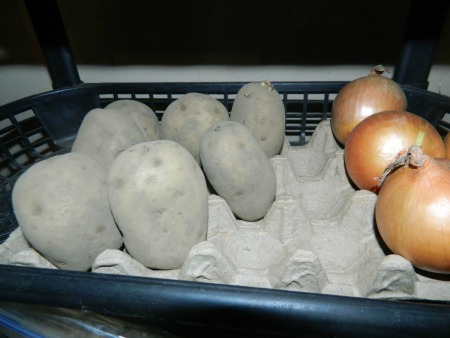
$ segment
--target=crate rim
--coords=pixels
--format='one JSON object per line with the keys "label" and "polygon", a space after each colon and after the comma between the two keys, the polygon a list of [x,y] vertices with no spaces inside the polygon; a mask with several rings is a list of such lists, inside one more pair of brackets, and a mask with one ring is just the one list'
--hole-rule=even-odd
{"label": "crate rim", "polygon": [[244,316],[265,317],[268,321],[263,323],[263,329],[293,330],[312,329],[316,332],[339,334],[347,336],[364,331],[367,333],[386,334],[393,338],[397,334],[412,336],[425,336],[429,331],[428,325],[432,324],[435,336],[448,333],[450,329],[450,305],[446,303],[422,303],[383,299],[376,299],[272,289],[244,286],[156,278],[46,269],[0,265],[0,299],[7,301],[38,304],[99,312],[108,315],[147,319],[163,318],[188,322],[203,321],[196,316],[202,313],[217,311],[227,315],[215,317],[215,325],[231,325],[239,323],[239,327],[248,327]]}
{"label": "crate rim", "polygon": [[[21,103],[30,102],[30,108],[33,101],[39,98],[44,98],[59,93],[64,93],[72,91],[79,91],[96,89],[103,90],[120,87],[127,88],[150,88],[154,90],[175,91],[175,94],[187,93],[186,89],[193,87],[200,89],[207,89],[213,87],[217,90],[222,89],[230,89],[235,93],[239,88],[248,83],[253,82],[257,83],[262,81],[209,81],[205,82],[199,81],[176,81],[164,82],[158,81],[156,82],[83,82],[79,84],[44,91],[23,97],[6,103],[0,106],[0,113],[8,110]],[[302,92],[310,94],[321,93],[325,92],[324,87],[326,87],[326,91],[338,93],[339,89],[351,81],[341,80],[343,81],[280,81],[271,81],[277,91],[285,93],[297,93]],[[401,88],[409,92],[423,94],[429,96],[434,100],[441,102],[447,102],[450,106],[450,96],[445,95],[406,84],[400,84]]]}

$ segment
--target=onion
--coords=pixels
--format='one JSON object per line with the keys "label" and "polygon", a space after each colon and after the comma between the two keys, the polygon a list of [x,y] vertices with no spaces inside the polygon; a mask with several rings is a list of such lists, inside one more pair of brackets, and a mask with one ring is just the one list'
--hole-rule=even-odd
{"label": "onion", "polygon": [[332,105],[331,118],[331,128],[336,139],[344,146],[347,138],[354,127],[365,118],[377,112],[389,110],[405,110],[407,106],[407,99],[401,87],[394,81],[386,77],[381,75],[385,70],[383,66],[377,66],[372,69],[369,75],[354,80],[345,85],[338,93]]}
{"label": "onion", "polygon": [[444,143],[446,151],[446,155],[445,156],[446,159],[450,159],[450,132],[447,132],[446,136],[444,138]]}
{"label": "onion", "polygon": [[433,272],[450,273],[450,160],[434,159],[422,153],[418,146],[407,159],[406,165],[399,168],[388,175],[381,188],[377,200],[375,214],[377,228],[383,240],[393,253],[403,256],[415,266],[421,269]]}
{"label": "onion", "polygon": [[413,144],[422,146],[424,154],[434,157],[445,157],[445,149],[443,140],[435,128],[427,121],[421,117],[412,113],[404,111],[386,111],[373,114],[362,121],[357,125],[348,137],[344,151],[344,157],[347,173],[351,180],[358,188],[378,192],[378,180],[383,174],[387,166],[400,159]]}

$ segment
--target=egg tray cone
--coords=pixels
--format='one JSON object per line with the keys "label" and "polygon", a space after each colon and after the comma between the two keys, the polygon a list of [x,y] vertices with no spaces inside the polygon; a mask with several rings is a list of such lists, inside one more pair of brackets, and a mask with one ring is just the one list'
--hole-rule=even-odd
{"label": "egg tray cone", "polygon": [[[368,190],[356,190],[346,175],[342,150],[336,142],[332,134],[329,121],[323,121],[317,127],[308,144],[301,146],[292,146],[285,140],[281,153],[271,158],[277,181],[276,199],[263,219],[253,222],[243,221],[235,217],[224,199],[214,194],[209,195],[209,215],[207,239],[192,248],[181,268],[174,270],[154,270],[147,268],[129,255],[125,250],[106,250],[97,257],[92,266],[92,272],[107,273],[238,285],[370,298],[399,299],[415,299],[441,301],[450,301],[450,276],[446,275],[426,273],[415,269],[406,259],[389,251],[378,234],[374,220],[374,212],[377,196]],[[0,263],[5,264],[57,269],[29,245],[18,227],[0,247]]]}

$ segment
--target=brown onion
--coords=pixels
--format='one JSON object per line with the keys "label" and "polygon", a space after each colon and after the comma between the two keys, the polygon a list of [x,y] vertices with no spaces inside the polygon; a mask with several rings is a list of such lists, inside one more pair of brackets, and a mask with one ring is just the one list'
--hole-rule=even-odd
{"label": "brown onion", "polygon": [[381,75],[384,71],[383,66],[376,66],[367,76],[359,78],[348,83],[339,91],[332,105],[331,118],[331,128],[336,139],[344,146],[347,138],[354,127],[365,118],[377,112],[389,110],[405,110],[407,106],[407,99],[401,87],[394,81],[386,77]]}
{"label": "brown onion", "polygon": [[409,160],[410,163],[397,169],[388,175],[379,192],[375,210],[376,224],[383,240],[393,253],[403,256],[415,266],[421,269],[433,272],[450,273],[450,161],[434,159],[423,154],[421,159]]}
{"label": "brown onion", "polygon": [[348,137],[344,151],[345,167],[350,178],[358,188],[378,192],[378,180],[383,174],[386,167],[405,155],[411,145],[416,144],[421,146],[425,154],[434,157],[445,157],[445,148],[441,137],[437,131],[429,122],[417,115],[406,111],[386,111],[373,114],[359,123]]}

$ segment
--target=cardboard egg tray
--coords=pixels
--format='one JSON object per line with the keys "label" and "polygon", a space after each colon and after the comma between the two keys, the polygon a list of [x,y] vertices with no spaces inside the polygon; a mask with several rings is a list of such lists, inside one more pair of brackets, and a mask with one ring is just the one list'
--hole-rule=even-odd
{"label": "cardboard egg tray", "polygon": [[[300,146],[291,146],[286,138],[280,155],[270,158],[278,181],[275,201],[264,218],[255,222],[248,222],[236,219],[224,199],[214,194],[209,195],[209,216],[207,240],[199,243],[192,248],[181,269],[173,270],[150,270],[134,259],[124,250],[106,250],[97,257],[92,267],[92,272],[216,283],[358,297],[392,299],[416,299],[438,301],[450,301],[450,276],[423,272],[416,269],[403,257],[391,253],[378,235],[374,218],[374,210],[377,196],[369,191],[355,189],[347,177],[343,159],[343,151],[336,142],[332,134],[329,121],[323,121],[316,128],[308,144]],[[18,227],[0,247],[0,264],[57,269],[29,245]]]}

